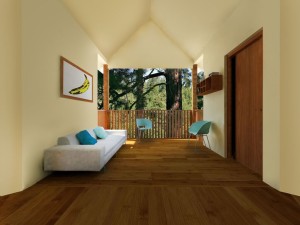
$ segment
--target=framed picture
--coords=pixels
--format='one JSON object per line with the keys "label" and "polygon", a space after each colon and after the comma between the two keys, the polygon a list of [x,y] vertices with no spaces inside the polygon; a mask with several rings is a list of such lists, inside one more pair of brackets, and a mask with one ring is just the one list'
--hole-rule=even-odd
{"label": "framed picture", "polygon": [[67,98],[84,101],[91,102],[93,102],[93,76],[81,68],[65,58],[61,56],[60,60],[61,74],[61,97]]}

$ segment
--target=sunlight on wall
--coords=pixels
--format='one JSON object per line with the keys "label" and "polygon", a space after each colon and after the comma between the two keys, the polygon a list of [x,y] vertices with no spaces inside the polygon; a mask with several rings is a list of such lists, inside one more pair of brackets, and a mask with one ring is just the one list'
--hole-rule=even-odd
{"label": "sunlight on wall", "polygon": [[204,69],[203,60],[204,62],[204,54],[201,54],[199,58],[196,60],[194,64],[197,64],[198,66],[198,73],[199,71]]}
{"label": "sunlight on wall", "polygon": [[105,57],[99,54],[97,54],[98,63],[97,64],[98,69],[102,74],[103,72],[103,65],[106,64],[107,64],[107,60],[104,58]]}

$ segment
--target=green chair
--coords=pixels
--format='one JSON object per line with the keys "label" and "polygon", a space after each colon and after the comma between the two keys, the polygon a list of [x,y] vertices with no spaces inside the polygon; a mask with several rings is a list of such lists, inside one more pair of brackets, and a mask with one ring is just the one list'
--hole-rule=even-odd
{"label": "green chair", "polygon": [[137,129],[138,133],[138,137],[140,140],[142,132],[144,132],[146,130],[152,129],[152,121],[148,119],[142,118],[137,118],[136,121]]}
{"label": "green chair", "polygon": [[[209,121],[199,121],[192,123],[189,129],[189,137],[190,139],[191,135],[195,135],[196,137],[201,136],[206,136],[208,144],[208,147],[211,148],[210,145],[210,143],[207,135],[209,132],[211,126],[211,122]],[[206,142],[205,144],[205,139],[203,138],[204,145],[207,147]]]}

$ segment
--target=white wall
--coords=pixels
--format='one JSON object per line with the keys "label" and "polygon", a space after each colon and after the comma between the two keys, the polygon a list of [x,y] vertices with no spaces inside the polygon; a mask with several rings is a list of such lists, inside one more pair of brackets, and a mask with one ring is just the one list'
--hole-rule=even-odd
{"label": "white wall", "polygon": [[[246,0],[241,2],[239,6],[233,14],[228,19],[211,41],[206,46],[203,51],[203,65],[206,76],[211,72],[221,72],[225,79],[224,68],[224,56],[247,38],[258,30],[263,27],[264,56],[263,61],[263,129],[263,180],[275,188],[279,188],[280,178],[279,174],[280,168],[280,126],[279,122],[280,116],[280,52],[280,4],[279,0]],[[224,116],[225,112],[224,99],[224,88],[223,90],[204,97],[204,119],[213,121],[212,129],[209,137],[212,143],[212,149],[219,154],[225,156],[225,141]]]}
{"label": "white wall", "polygon": [[20,53],[21,39],[20,0],[1,0],[0,3],[0,55],[0,66],[1,70],[0,75],[1,79],[0,98],[0,170],[0,196],[18,191],[21,189],[21,125],[20,119],[21,101],[21,69],[20,64],[21,60]]}
{"label": "white wall", "polygon": [[281,131],[281,146],[280,144],[281,152],[281,190],[285,192],[292,193],[300,196],[300,154],[299,145],[300,135],[299,131],[300,123],[300,90],[299,86],[300,82],[299,68],[300,36],[300,30],[299,26],[300,22],[300,17],[299,13],[300,5],[300,1],[294,0],[281,0],[281,96],[280,94],[281,102],[281,115],[280,119]]}
{"label": "white wall", "polygon": [[110,68],[178,68],[189,68],[193,64],[193,60],[173,41],[169,38],[167,34],[162,30],[154,23],[154,22],[150,21],[141,26],[131,37],[109,60],[108,64]]}
{"label": "white wall", "polygon": [[[60,0],[22,0],[22,156],[23,186],[25,188],[35,183],[46,175],[43,171],[42,165],[43,153],[44,149],[55,144],[58,136],[97,125],[97,107],[96,103],[97,95],[97,77],[98,57],[99,53],[97,48],[73,19]],[[68,99],[60,97],[60,56],[63,56],[95,76],[94,77],[94,102],[92,103]]]}

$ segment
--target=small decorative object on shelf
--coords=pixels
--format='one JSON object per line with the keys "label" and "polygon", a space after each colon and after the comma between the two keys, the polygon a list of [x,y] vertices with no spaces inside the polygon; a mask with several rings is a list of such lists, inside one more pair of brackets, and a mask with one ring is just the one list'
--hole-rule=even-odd
{"label": "small decorative object on shelf", "polygon": [[209,74],[209,77],[215,75],[220,75],[220,73],[218,72],[213,72]]}
{"label": "small decorative object on shelf", "polygon": [[223,78],[223,77],[220,73],[216,72],[211,72],[208,77],[197,84],[197,90],[198,96],[201,96],[209,94],[217,91],[222,90]]}
{"label": "small decorative object on shelf", "polygon": [[197,74],[198,80],[199,83],[199,79],[201,81],[205,79],[204,75],[204,71],[201,71]]}

